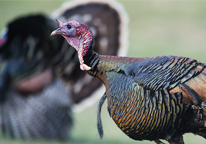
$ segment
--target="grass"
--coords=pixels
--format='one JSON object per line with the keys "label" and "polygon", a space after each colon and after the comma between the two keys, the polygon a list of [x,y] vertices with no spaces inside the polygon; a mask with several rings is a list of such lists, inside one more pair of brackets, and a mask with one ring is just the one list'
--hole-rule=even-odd
{"label": "grass", "polygon": [[[202,62],[206,63],[206,59],[205,55],[206,51],[206,20],[205,16],[206,12],[206,1],[145,1],[121,0],[120,2],[124,5],[130,17],[130,22],[129,27],[130,31],[128,56],[137,57],[144,57],[160,55],[179,55],[197,59]],[[141,144],[151,144],[155,142],[147,141],[135,141],[130,139],[119,130],[109,116],[106,109],[106,103],[103,107],[102,118],[105,135],[101,141],[99,137],[96,128],[96,110],[97,104],[80,113],[75,113],[74,115],[75,125],[72,132],[70,141],[64,142],[29,141],[23,143],[35,144],[37,143],[48,144],[58,143],[83,144],[134,144],[132,143]],[[50,13],[61,5],[62,1],[0,1],[0,20],[1,18],[0,29],[2,29],[6,24],[6,23],[15,17],[24,14],[39,12]],[[206,143],[204,139],[198,136],[194,136],[193,134],[186,134],[184,137],[186,144],[191,144],[196,143],[201,144]],[[9,140],[2,137],[0,137],[1,144],[5,144],[9,143],[14,144],[19,144],[23,141],[17,140]]]}

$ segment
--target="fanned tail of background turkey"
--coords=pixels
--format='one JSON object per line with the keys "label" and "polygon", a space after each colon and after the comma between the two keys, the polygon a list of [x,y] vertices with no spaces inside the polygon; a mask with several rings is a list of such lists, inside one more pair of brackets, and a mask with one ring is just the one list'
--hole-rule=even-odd
{"label": "fanned tail of background turkey", "polygon": [[[0,39],[1,73],[0,83],[1,99],[1,106],[2,128],[4,135],[12,138],[33,139],[51,139],[66,140],[70,131],[71,131],[72,121],[71,109],[78,111],[83,110],[86,106],[90,106],[98,99],[97,90],[102,89],[102,83],[98,80],[91,77],[80,70],[77,54],[65,40],[61,37],[50,37],[51,31],[58,27],[57,23],[55,19],[61,19],[65,21],[70,20],[78,20],[89,25],[94,33],[95,42],[94,46],[95,50],[103,54],[116,55],[126,55],[127,49],[127,26],[128,20],[127,15],[124,9],[119,3],[112,1],[73,1],[64,3],[61,8],[56,11],[50,16],[39,14],[30,15],[17,18],[9,23],[7,29]],[[33,82],[28,84],[30,79],[42,87],[32,88],[37,85]],[[45,84],[39,84],[45,81],[49,81]],[[40,79],[45,79],[46,77],[49,79],[41,81]],[[22,81],[25,87],[21,87]],[[90,82],[90,87],[86,86]],[[7,68],[3,67],[5,64]],[[47,73],[44,71],[50,71]]]}

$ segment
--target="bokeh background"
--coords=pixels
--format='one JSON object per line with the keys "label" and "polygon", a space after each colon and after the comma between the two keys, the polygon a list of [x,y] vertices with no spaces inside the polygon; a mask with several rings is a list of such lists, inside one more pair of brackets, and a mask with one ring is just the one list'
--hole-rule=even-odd
{"label": "bokeh background", "polygon": [[[129,37],[129,45],[128,56],[137,57],[147,57],[161,55],[176,55],[194,58],[206,64],[206,1],[191,1],[183,0],[185,1],[160,0],[139,1],[131,0],[119,0],[119,2],[123,4],[130,18],[129,28],[130,32]],[[124,134],[117,127],[109,116],[107,111],[106,102],[103,107],[102,114],[103,128],[105,133],[104,138],[100,141],[96,127],[97,102],[96,104],[80,113],[74,113],[74,120],[75,124],[71,135],[71,139],[67,142],[57,142],[35,141],[27,141],[23,143],[40,143],[44,144],[55,143],[88,144],[134,144],[132,143],[141,144],[151,144],[155,142],[147,141],[135,141],[130,139]],[[44,13],[49,14],[61,6],[64,1],[58,0],[51,1],[47,0],[36,0],[38,1],[30,0],[22,1],[14,0],[0,0],[0,30],[2,30],[10,20],[11,21],[15,17],[32,13]],[[191,134],[185,134],[184,139],[186,144],[205,144],[206,140],[198,136]],[[23,142],[20,140],[11,140],[3,138],[2,134],[0,134],[0,144],[19,144]]]}

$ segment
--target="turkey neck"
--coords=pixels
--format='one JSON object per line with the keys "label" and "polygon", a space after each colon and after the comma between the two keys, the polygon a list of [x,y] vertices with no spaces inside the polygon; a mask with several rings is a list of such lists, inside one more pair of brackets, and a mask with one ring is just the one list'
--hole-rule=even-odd
{"label": "turkey neck", "polygon": [[[88,50],[87,54],[83,57],[85,64],[86,64],[91,67],[91,70],[87,71],[85,72],[87,72],[91,75],[95,77],[97,77],[103,81],[104,83],[105,76],[105,72],[109,72],[115,69],[115,66],[119,65],[117,63],[113,62],[115,61],[113,60],[118,58],[114,56],[108,56],[100,55],[94,51],[92,50]],[[114,63],[116,64],[114,65],[113,65]]]}
{"label": "turkey neck", "polygon": [[132,66],[133,64],[138,63],[144,59],[145,58],[136,58],[128,57],[114,56],[104,55],[100,55],[94,51],[92,50],[88,50],[87,54],[83,57],[85,64],[86,64],[91,67],[91,70],[87,71],[89,74],[95,77],[97,77],[105,83],[105,81],[107,78],[107,73],[112,72],[120,73],[125,74],[125,69],[126,69]]}

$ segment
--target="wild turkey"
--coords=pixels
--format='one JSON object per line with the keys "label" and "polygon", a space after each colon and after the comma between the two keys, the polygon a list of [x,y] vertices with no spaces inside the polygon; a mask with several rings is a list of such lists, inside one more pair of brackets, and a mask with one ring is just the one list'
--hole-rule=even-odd
{"label": "wild turkey", "polygon": [[81,70],[85,71],[91,75],[100,79],[104,83],[106,90],[98,105],[98,120],[97,127],[101,138],[103,133],[100,115],[101,107],[107,97],[109,114],[120,129],[131,138],[137,140],[150,140],[160,144],[162,142],[158,139],[165,139],[171,144],[182,144],[184,143],[182,135],[190,132],[206,138],[206,69],[206,65],[193,59],[177,56],[163,56],[140,58],[122,57],[114,56],[100,55],[92,49],[93,38],[92,33],[88,27],[78,22],[74,21],[64,22],[59,21],[59,28],[51,33],[51,35],[61,34],[67,41],[71,45],[77,50],[80,63]]}
{"label": "wild turkey", "polygon": [[[123,7],[118,2],[82,1],[71,1],[63,4],[61,8],[53,13],[51,17],[41,14],[37,14],[20,17],[12,21],[8,24],[7,29],[0,40],[0,83],[2,128],[4,135],[14,138],[31,139],[53,139],[64,140],[68,138],[68,133],[71,129],[72,121],[71,109],[81,109],[84,104],[78,105],[89,97],[91,103],[97,99],[92,95],[101,89],[102,85],[100,80],[90,77],[80,70],[77,54],[71,46],[61,37],[49,37],[52,30],[57,28],[58,24],[54,18],[65,20],[75,19],[85,23],[92,28],[96,42],[94,45],[95,50],[105,54],[118,55],[122,55],[126,54],[126,35],[125,30],[127,27],[126,14]],[[86,85],[89,84],[93,86],[92,88]],[[124,16],[124,22],[122,19]]]}

